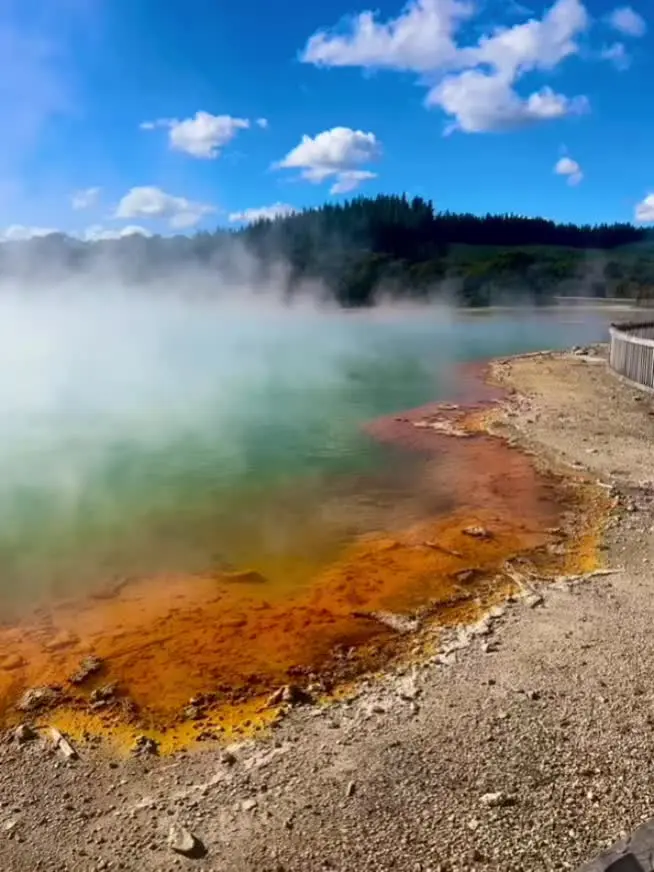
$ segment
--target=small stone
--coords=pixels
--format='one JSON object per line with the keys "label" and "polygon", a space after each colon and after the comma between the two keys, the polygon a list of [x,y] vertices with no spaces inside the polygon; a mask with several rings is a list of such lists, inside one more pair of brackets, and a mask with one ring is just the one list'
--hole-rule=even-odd
{"label": "small stone", "polygon": [[350,781],[347,786],[346,791],[346,797],[348,798],[352,797],[355,793],[356,791],[356,787],[355,782],[351,781]]}
{"label": "small stone", "polygon": [[83,684],[90,676],[98,673],[102,667],[102,661],[96,656],[92,654],[83,658],[75,672],[69,679],[70,683],[77,685]]}
{"label": "small stone", "polygon": [[231,766],[235,765],[237,761],[236,756],[232,752],[228,751],[224,751],[221,756],[221,761],[224,765]]}
{"label": "small stone", "polygon": [[463,534],[476,539],[487,540],[493,538],[493,535],[486,527],[476,525],[474,526],[467,527],[462,530]]}
{"label": "small stone", "polygon": [[525,597],[524,601],[526,605],[530,608],[536,608],[544,603],[544,599],[542,595],[536,592],[531,592]]}
{"label": "small stone", "polygon": [[33,728],[29,725],[25,723],[18,725],[14,731],[14,739],[20,744],[33,740],[37,738],[37,734]]}
{"label": "small stone", "polygon": [[65,736],[55,727],[50,727],[50,734],[55,748],[61,752],[66,758],[72,760],[77,759],[78,755],[77,752]]}
{"label": "small stone", "polygon": [[254,798],[249,798],[251,799],[244,800],[241,805],[242,810],[246,812],[252,811],[258,807],[258,801]]}
{"label": "small stone", "polygon": [[307,704],[312,702],[312,698],[306,691],[294,684],[289,684],[277,689],[276,691],[272,693],[267,702],[267,706],[271,707],[282,704],[285,704],[293,706],[303,704]]}
{"label": "small stone", "polygon": [[45,708],[53,707],[59,701],[61,694],[57,688],[46,686],[39,686],[27,689],[16,705],[17,710],[30,712]]}
{"label": "small stone", "polygon": [[141,735],[136,738],[135,743],[131,750],[133,754],[139,756],[149,754],[154,755],[158,754],[158,743],[154,740],[144,735]]}
{"label": "small stone", "polygon": [[186,720],[198,720],[202,718],[204,714],[200,708],[196,705],[188,705],[184,710],[184,716]]}
{"label": "small stone", "polygon": [[485,794],[480,798],[480,802],[484,805],[490,808],[506,807],[515,804],[515,800],[500,791],[496,792],[490,792]]}
{"label": "small stone", "polygon": [[89,698],[92,705],[97,706],[101,704],[103,705],[115,699],[116,691],[116,685],[110,683],[97,688],[92,691]]}
{"label": "small stone", "polygon": [[203,853],[200,841],[188,830],[179,824],[172,824],[169,829],[168,842],[169,847],[175,852],[190,857],[197,856]]}

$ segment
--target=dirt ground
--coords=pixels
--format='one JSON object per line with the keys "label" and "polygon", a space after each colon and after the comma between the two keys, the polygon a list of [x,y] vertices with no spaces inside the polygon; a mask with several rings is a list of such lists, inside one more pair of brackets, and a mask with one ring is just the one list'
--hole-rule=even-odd
{"label": "dirt ground", "polygon": [[[498,870],[507,872],[574,869],[654,812],[654,428],[654,400],[610,374],[601,355],[534,355],[496,363],[493,378],[516,392],[495,416],[494,429],[555,465],[590,472],[615,499],[603,546],[606,565],[622,571],[579,583],[557,582],[497,609],[464,647],[362,685],[356,697],[327,708],[298,707],[266,738],[227,750],[112,760],[103,747],[85,743],[77,760],[67,761],[45,736],[19,743],[12,733],[0,748],[0,868],[9,872],[85,870],[280,872],[396,870],[403,872]],[[167,843],[172,824],[180,824],[196,838],[188,857],[177,853]]]}

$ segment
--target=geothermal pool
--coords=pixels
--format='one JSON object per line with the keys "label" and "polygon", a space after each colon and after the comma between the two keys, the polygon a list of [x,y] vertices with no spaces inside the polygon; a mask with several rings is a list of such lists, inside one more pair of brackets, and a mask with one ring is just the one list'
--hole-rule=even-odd
{"label": "geothermal pool", "polygon": [[[190,692],[229,684],[229,676],[207,664],[234,656],[240,684],[264,688],[305,658],[311,668],[335,646],[366,641],[373,629],[354,632],[338,623],[354,606],[385,601],[388,571],[396,557],[385,553],[385,538],[475,507],[474,479],[468,494],[440,461],[377,443],[362,426],[370,420],[438,399],[456,399],[462,390],[457,364],[513,353],[582,344],[604,338],[607,314],[569,310],[467,314],[436,308],[340,313],[268,306],[85,295],[79,299],[6,299],[0,303],[0,401],[3,412],[0,451],[0,601],[7,629],[0,641],[0,696],[45,678],[57,682],[76,659],[92,650],[102,656],[137,704],[147,707],[155,697],[164,712],[180,706]],[[422,563],[413,580],[412,602],[419,603],[427,578]],[[356,553],[365,535],[376,537],[372,551]],[[408,568],[400,561],[393,571],[395,588]],[[464,459],[448,458],[460,470]],[[121,592],[103,600],[106,590]]]}

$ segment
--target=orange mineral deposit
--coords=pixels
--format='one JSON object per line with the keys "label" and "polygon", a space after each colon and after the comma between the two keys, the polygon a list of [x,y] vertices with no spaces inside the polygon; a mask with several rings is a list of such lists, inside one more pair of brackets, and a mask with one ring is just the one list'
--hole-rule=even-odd
{"label": "orange mineral deposit", "polygon": [[[169,574],[135,579],[97,596],[55,603],[0,629],[0,702],[5,723],[17,720],[16,703],[29,687],[57,687],[70,730],[106,725],[118,730],[124,722],[177,736],[183,745],[213,725],[264,722],[271,717],[263,702],[274,689],[291,682],[332,689],[407,653],[407,635],[375,615],[419,615],[444,624],[473,620],[482,606],[504,595],[511,583],[501,570],[507,560],[527,557],[545,568],[563,560],[551,548],[556,528],[586,501],[586,492],[555,476],[536,471],[533,460],[499,439],[475,432],[467,438],[456,438],[428,422],[449,420],[460,432],[482,405],[464,408],[429,407],[369,424],[371,436],[421,454],[422,489],[446,489],[452,510],[361,537],[343,547],[336,560],[307,577],[305,583],[290,591],[271,584],[259,567],[189,575]],[[590,522],[571,535],[572,553],[592,561],[595,543]],[[69,680],[89,654],[99,659],[101,667],[78,685]],[[113,703],[105,706],[96,691],[110,685]],[[196,723],[192,698],[203,698],[205,706]]]}

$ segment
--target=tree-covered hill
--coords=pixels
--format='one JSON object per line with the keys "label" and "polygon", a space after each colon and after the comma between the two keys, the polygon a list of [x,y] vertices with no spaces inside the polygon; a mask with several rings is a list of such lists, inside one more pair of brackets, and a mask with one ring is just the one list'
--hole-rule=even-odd
{"label": "tree-covered hill", "polygon": [[104,275],[131,282],[156,283],[164,278],[191,277],[196,269],[220,283],[265,285],[274,282],[287,297],[316,291],[346,306],[370,305],[382,296],[422,299],[441,296],[464,305],[486,305],[491,302],[546,301],[556,294],[648,297],[654,295],[654,243],[651,232],[625,223],[580,226],[514,215],[476,215],[436,212],[429,201],[401,196],[378,196],[310,209],[273,220],[263,220],[243,228],[170,237],[136,235],[88,243],[61,233],[0,246],[0,275],[43,281],[75,275]]}

